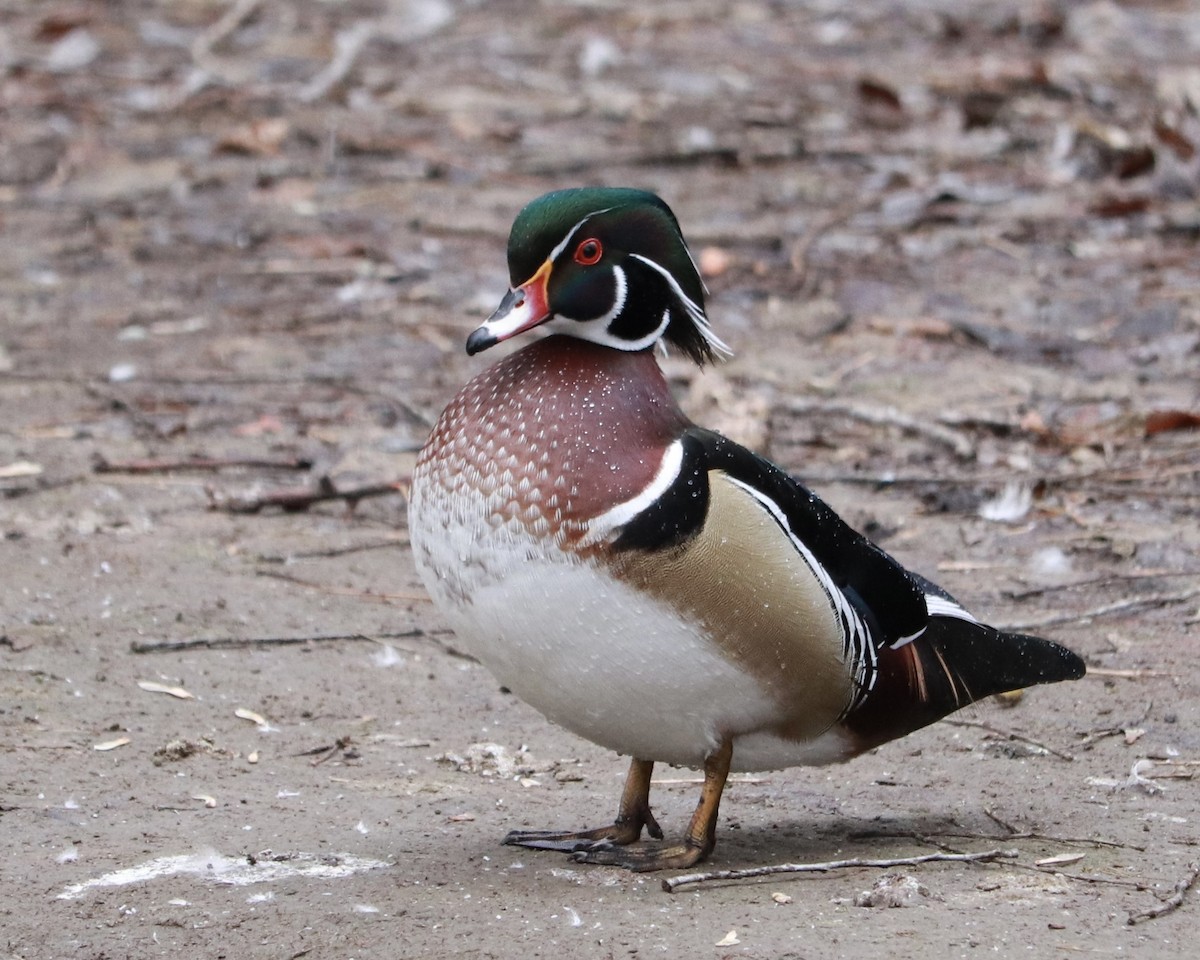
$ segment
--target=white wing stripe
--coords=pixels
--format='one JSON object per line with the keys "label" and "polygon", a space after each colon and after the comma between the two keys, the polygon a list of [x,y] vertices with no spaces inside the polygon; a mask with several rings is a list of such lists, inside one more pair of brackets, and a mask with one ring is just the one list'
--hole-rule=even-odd
{"label": "white wing stripe", "polygon": [[979,622],[975,617],[955,602],[944,597],[927,593],[925,597],[927,608],[930,615],[937,615],[958,618],[973,623]]}
{"label": "white wing stripe", "polygon": [[659,469],[651,483],[637,495],[601,513],[588,522],[588,529],[580,545],[588,546],[600,541],[644,511],[669,490],[679,475],[683,462],[683,443],[678,439],[667,448]]}

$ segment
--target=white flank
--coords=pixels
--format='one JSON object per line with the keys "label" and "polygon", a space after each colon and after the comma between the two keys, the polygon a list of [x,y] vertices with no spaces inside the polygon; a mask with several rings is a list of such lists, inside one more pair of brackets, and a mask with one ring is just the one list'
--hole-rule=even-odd
{"label": "white flank", "polygon": [[683,441],[676,441],[667,448],[659,469],[651,483],[638,495],[611,508],[588,522],[588,530],[582,542],[586,545],[598,543],[650,506],[668,490],[678,477],[683,461]]}

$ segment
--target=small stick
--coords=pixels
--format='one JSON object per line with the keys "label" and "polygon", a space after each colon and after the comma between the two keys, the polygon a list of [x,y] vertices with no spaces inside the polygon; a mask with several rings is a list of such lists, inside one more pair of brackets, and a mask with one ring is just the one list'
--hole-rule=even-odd
{"label": "small stick", "polygon": [[1182,905],[1187,894],[1200,878],[1200,862],[1193,862],[1189,867],[1189,873],[1176,883],[1173,895],[1158,905],[1146,911],[1128,917],[1127,924],[1132,926],[1171,913]]}
{"label": "small stick", "polygon": [[194,61],[199,62],[207,59],[214,47],[240,27],[242,23],[250,17],[260,4],[260,0],[237,0],[216,22],[200,34],[193,42],[189,51]]}
{"label": "small stick", "polygon": [[1075,756],[1049,746],[1035,739],[1016,733],[998,728],[986,722],[961,719],[949,719],[944,721],[955,726],[978,728],[1010,740],[1019,741],[1038,748],[1067,761],[1073,761]]}
{"label": "small stick", "polygon": [[172,472],[178,470],[218,470],[231,467],[290,470],[309,470],[313,465],[312,460],[305,458],[292,458],[277,460],[254,458],[215,458],[199,456],[159,459],[139,459],[115,461],[100,456],[95,459],[93,470],[97,473],[121,473],[144,474]]}
{"label": "small stick", "polygon": [[135,641],[131,643],[131,652],[139,654],[173,652],[195,649],[232,649],[259,646],[296,645],[314,643],[352,641],[376,642],[381,639],[409,639],[428,635],[425,630],[417,628],[407,631],[369,635],[360,633],[349,634],[288,637],[248,637],[200,638],[176,641],[155,641],[149,642]]}
{"label": "small stick", "polygon": [[409,538],[398,536],[390,539],[345,546],[294,552],[287,554],[259,554],[255,559],[261,563],[284,564],[300,560],[336,558],[354,553],[384,549],[402,548],[409,545]]}
{"label": "small stick", "polygon": [[1121,573],[1109,574],[1063,584],[1046,585],[1020,590],[1002,590],[1002,595],[1011,600],[1024,600],[1051,593],[1066,591],[1110,583],[1146,579],[1154,579],[1184,577],[1200,577],[1200,571],[1174,571],[1162,569],[1150,569]]}
{"label": "small stick", "polygon": [[384,603],[396,601],[415,602],[429,602],[430,598],[426,592],[383,593],[366,590],[315,583],[279,570],[269,569],[260,569],[255,571],[257,576],[281,580],[298,585],[308,589],[339,596],[350,596],[369,601]]}
{"label": "small stick", "polygon": [[996,849],[977,853],[956,854],[952,853],[935,853],[913,857],[889,859],[852,859],[822,862],[781,864],[738,870],[719,870],[681,875],[663,880],[662,885],[665,892],[672,893],[680,886],[722,880],[740,880],[785,873],[827,872],[834,870],[852,868],[889,868],[901,866],[912,866],[932,862],[991,862],[1001,858],[1017,858],[1020,851]]}
{"label": "small stick", "polygon": [[378,29],[377,25],[368,21],[361,21],[341,31],[336,35],[334,55],[328,65],[322,69],[297,92],[296,96],[302,103],[312,103],[320,99],[345,78],[353,67],[359,55],[366,45],[376,34]]}

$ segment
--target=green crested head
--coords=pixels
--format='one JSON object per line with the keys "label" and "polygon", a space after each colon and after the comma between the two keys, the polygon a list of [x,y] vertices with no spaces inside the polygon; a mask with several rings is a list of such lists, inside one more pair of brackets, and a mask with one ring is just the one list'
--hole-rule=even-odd
{"label": "green crested head", "polygon": [[686,246],[678,222],[665,202],[652,193],[629,188],[588,187],[555,191],[535,199],[519,212],[511,231],[508,246],[508,261],[512,288],[497,311],[467,341],[471,354],[538,325],[617,349],[642,351],[661,341],[674,345],[701,364],[728,350],[711,330],[704,310],[705,288]]}

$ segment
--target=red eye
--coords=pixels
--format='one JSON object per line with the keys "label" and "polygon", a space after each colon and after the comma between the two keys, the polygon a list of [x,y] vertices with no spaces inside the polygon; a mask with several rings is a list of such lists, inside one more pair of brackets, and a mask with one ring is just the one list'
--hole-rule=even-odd
{"label": "red eye", "polygon": [[599,240],[594,238],[590,238],[581,242],[576,249],[574,256],[575,262],[586,266],[595,264],[600,260],[603,254],[603,249]]}

